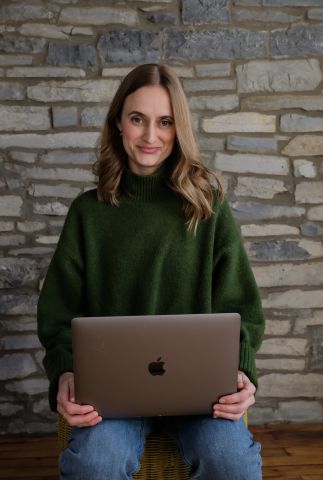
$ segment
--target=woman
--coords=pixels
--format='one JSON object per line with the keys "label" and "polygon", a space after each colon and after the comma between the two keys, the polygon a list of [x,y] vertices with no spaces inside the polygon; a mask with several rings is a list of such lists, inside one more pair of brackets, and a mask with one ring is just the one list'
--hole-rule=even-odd
{"label": "woman", "polygon": [[[241,416],[255,400],[256,382],[255,353],[261,342],[264,324],[258,292],[238,231],[218,180],[203,164],[193,133],[186,99],[179,80],[168,66],[149,64],[137,67],[123,80],[113,100],[104,124],[96,167],[97,188],[81,195],[72,203],[40,296],[38,308],[39,336],[46,350],[44,363],[50,382],[49,396],[51,408],[59,412],[73,428],[69,447],[61,454],[61,479],[129,479],[139,468],[145,438],[153,427],[154,418],[102,419],[92,406],[75,404],[71,344],[71,319],[76,316],[206,313],[213,312],[239,312],[241,316],[240,361],[237,384],[238,392],[220,399],[208,416],[164,418],[161,424],[176,441],[185,461],[191,466],[191,478],[211,480],[261,479],[261,462],[258,444],[254,444]],[[213,178],[217,187],[210,186]]]}

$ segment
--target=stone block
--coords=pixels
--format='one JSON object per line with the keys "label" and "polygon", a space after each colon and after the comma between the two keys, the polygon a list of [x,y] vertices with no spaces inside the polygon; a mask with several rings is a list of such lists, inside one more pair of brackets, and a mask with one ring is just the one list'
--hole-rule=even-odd
{"label": "stone block", "polygon": [[26,88],[24,85],[12,82],[8,83],[0,81],[0,99],[1,101],[6,100],[22,100],[25,98],[26,94]]}
{"label": "stone block", "polygon": [[40,256],[51,255],[55,252],[53,248],[41,247],[27,247],[29,248],[25,248],[13,249],[9,250],[8,254],[13,256],[26,255],[33,255]]}
{"label": "stone block", "polygon": [[51,201],[53,202],[42,203],[36,202],[33,206],[33,212],[36,214],[47,215],[62,216],[66,216],[66,215],[68,211],[68,207],[60,202],[56,201]]}
{"label": "stone block", "polygon": [[257,58],[265,56],[268,54],[267,44],[268,40],[268,32],[261,32],[252,30],[235,28],[219,28],[205,31],[195,30],[165,29],[165,56],[166,60],[171,59],[206,60],[250,58]]}
{"label": "stone block", "polygon": [[102,127],[104,121],[107,114],[107,108],[98,106],[99,107],[87,107],[82,110],[81,115],[81,122],[82,126],[91,127]]}
{"label": "stone block", "polygon": [[201,64],[196,64],[195,67],[196,72],[198,77],[223,77],[230,76],[231,74],[231,63],[227,62],[223,63],[222,61],[221,63]]}
{"label": "stone block", "polygon": [[93,181],[93,175],[91,171],[85,169],[77,168],[44,168],[36,166],[28,167],[20,165],[11,164],[6,164],[6,168],[12,172],[20,174],[21,178],[25,179],[46,180],[58,180],[80,182],[89,182]]}
{"label": "stone block", "polygon": [[259,91],[274,92],[281,92],[314,90],[319,85],[322,80],[322,70],[321,72],[319,61],[315,59],[301,60],[253,61],[237,66],[236,69],[238,81],[238,91],[242,93]]}
{"label": "stone block", "polygon": [[289,171],[289,165],[288,160],[280,156],[248,154],[228,154],[220,152],[216,154],[215,161],[215,168],[221,171],[229,172],[275,175],[287,175]]}
{"label": "stone block", "polygon": [[254,261],[273,261],[271,262],[289,260],[306,260],[323,257],[323,245],[318,242],[305,239],[300,241],[294,240],[278,240],[273,240],[246,242],[246,248],[249,255]]}
{"label": "stone block", "polygon": [[37,54],[42,53],[46,45],[46,40],[42,38],[25,37],[21,37],[17,35],[8,34],[8,35],[0,35],[0,51],[7,53],[28,53]]}
{"label": "stone block", "polygon": [[151,23],[156,24],[162,24],[175,25],[177,22],[177,15],[174,13],[168,12],[161,12],[157,13],[154,13],[148,16],[147,18]]}
{"label": "stone block", "polygon": [[22,335],[15,335],[5,336],[0,339],[0,347],[4,350],[23,350],[39,348],[41,347],[39,340],[38,335],[34,334],[26,334]]}
{"label": "stone block", "polygon": [[14,230],[15,225],[14,222],[10,221],[0,221],[0,232],[9,232],[13,230]]}
{"label": "stone block", "polygon": [[295,309],[304,308],[323,308],[323,298],[321,289],[317,290],[308,290],[304,291],[297,289],[293,290],[289,290],[284,292],[277,292],[268,294],[268,296],[262,300],[262,304],[263,308]]}
{"label": "stone block", "polygon": [[48,50],[48,54],[46,60],[46,64],[57,65],[73,65],[92,66],[96,64],[96,50],[93,45],[81,44],[52,43],[51,43],[49,43]]}
{"label": "stone block", "polygon": [[56,185],[47,185],[34,183],[27,189],[30,196],[37,197],[55,197],[70,198],[74,198],[81,192],[81,188],[71,186],[71,185],[62,184]]}
{"label": "stone block", "polygon": [[53,78],[58,77],[64,77],[81,78],[86,76],[86,73],[83,69],[71,67],[60,67],[44,66],[39,67],[14,67],[6,70],[6,77],[25,77],[29,78],[38,77],[49,77]]}
{"label": "stone block", "polygon": [[252,202],[233,202],[232,207],[234,214],[237,219],[242,222],[248,222],[258,220],[278,219],[285,218],[297,218],[305,214],[305,208],[301,207],[286,206],[280,205],[267,205],[262,203]]}
{"label": "stone block", "polygon": [[322,237],[323,235],[323,229],[320,225],[315,223],[314,223],[309,222],[305,223],[300,226],[301,230],[301,232],[304,236],[315,237]]}
{"label": "stone block", "polygon": [[302,15],[295,15],[287,13],[282,10],[278,10],[272,11],[264,9],[249,9],[251,10],[235,8],[233,11],[232,16],[233,21],[238,22],[246,22],[253,23],[251,22],[268,23],[291,23],[296,22],[302,20]]}
{"label": "stone block", "polygon": [[[313,20],[323,21],[323,8],[312,8],[314,9],[309,9],[307,13],[308,19]],[[323,6],[321,2],[319,6]]]}
{"label": "stone block", "polygon": [[57,244],[59,239],[59,235],[42,235],[40,236],[36,236],[36,243],[47,245]]}
{"label": "stone block", "polygon": [[[276,57],[281,56],[292,56],[321,55],[323,46],[323,24],[318,24],[298,23],[283,29],[273,30],[271,33],[271,54]],[[289,0],[293,2],[293,6],[295,6],[294,0]]]}
{"label": "stone block", "polygon": [[323,182],[314,181],[310,182],[303,181],[303,182],[297,184],[295,190],[295,199],[297,203],[323,203]]}
{"label": "stone block", "polygon": [[91,165],[96,161],[96,157],[94,152],[74,152],[66,150],[57,150],[44,154],[40,155],[40,162],[47,164],[65,164],[69,166],[76,164],[82,164]]}
{"label": "stone block", "polygon": [[315,423],[323,421],[323,408],[319,401],[303,401],[299,401],[283,402],[278,403],[278,410],[277,414],[280,420],[282,421],[294,423]]}
{"label": "stone block", "polygon": [[298,159],[293,161],[294,172],[294,176],[296,177],[315,178],[317,173],[316,167],[314,163],[305,159]]}
{"label": "stone block", "polygon": [[37,154],[32,152],[27,152],[11,150],[9,153],[10,158],[15,161],[26,163],[35,163],[37,160]]}
{"label": "stone block", "polygon": [[46,227],[46,223],[45,222],[31,221],[19,222],[19,220],[17,223],[17,227],[19,231],[26,233],[31,233],[42,230],[43,229]]}
{"label": "stone block", "polygon": [[[314,311],[309,315],[304,318],[298,318],[295,320],[295,324],[294,328],[293,333],[297,335],[302,335],[306,333],[309,327],[312,327],[318,326],[323,327],[323,311]],[[312,332],[312,328],[311,329]]]}
{"label": "stone block", "polygon": [[0,247],[12,246],[16,246],[25,244],[26,240],[26,238],[22,235],[14,234],[10,235],[6,234],[8,235],[1,235],[0,238]]}
{"label": "stone block", "polygon": [[106,6],[102,7],[64,7],[60,15],[59,22],[62,23],[69,23],[73,25],[103,25],[103,26],[116,24],[119,25],[125,25],[131,27],[137,25],[139,21],[138,16],[135,10],[131,8],[115,7]]}
{"label": "stone block", "polygon": [[300,356],[304,357],[306,353],[307,345],[307,340],[300,338],[273,338],[271,339],[264,339],[260,348],[257,354],[264,355],[270,355],[277,356],[281,355],[292,356]]}
{"label": "stone block", "polygon": [[289,371],[296,371],[300,372],[305,370],[305,359],[288,358],[275,358],[257,359],[256,364],[258,370],[268,370]]}
{"label": "stone block", "polygon": [[10,403],[0,403],[0,417],[13,417],[20,411],[24,410],[24,407],[21,405]]}
{"label": "stone block", "polygon": [[196,96],[191,96],[189,99],[189,105],[191,109],[201,110],[205,110],[224,111],[235,109],[239,106],[239,99],[238,95],[234,94],[224,95],[212,95],[204,96],[206,95]]}
{"label": "stone block", "polygon": [[230,113],[224,114],[211,118],[206,118],[202,120],[202,127],[203,131],[210,133],[237,132],[246,132],[273,133],[276,129],[276,115],[266,115],[254,112],[238,112],[236,113]]}
{"label": "stone block", "polygon": [[49,107],[39,107],[33,106],[29,107],[15,106],[0,106],[0,130],[5,131],[41,130],[47,130],[51,128],[49,113]]}
{"label": "stone block", "polygon": [[54,10],[50,5],[46,6],[38,5],[29,3],[25,5],[20,3],[9,3],[8,5],[4,5],[0,7],[0,23],[15,23],[22,22],[26,20],[49,20],[49,13]]}
{"label": "stone block", "polygon": [[59,81],[41,82],[36,85],[27,87],[27,95],[29,99],[45,102],[67,101],[70,102],[107,102],[112,99],[120,83],[119,80],[102,79],[94,80],[75,80]]}
{"label": "stone block", "polygon": [[198,135],[198,142],[201,149],[202,150],[208,150],[214,152],[224,150],[225,145],[225,141],[224,138],[220,138],[213,136],[215,135],[209,136]]}
{"label": "stone block", "polygon": [[17,288],[23,286],[36,286],[40,276],[40,264],[34,260],[27,258],[19,258],[21,259],[6,257],[2,257],[0,260],[0,288],[4,289],[13,288]]}
{"label": "stone block", "polygon": [[316,156],[323,155],[323,137],[318,135],[298,135],[291,140],[283,150],[282,153],[286,155],[293,156]]}
{"label": "stone block", "polygon": [[243,109],[267,111],[286,109],[301,109],[306,111],[317,110],[323,110],[323,95],[286,95],[260,96],[252,96],[242,99],[242,105]]}
{"label": "stone block", "polygon": [[47,150],[47,149],[70,148],[95,148],[99,134],[96,132],[61,132],[63,133],[43,134],[28,133],[20,134],[0,134],[0,147],[3,148],[17,147],[26,148],[34,148]]}
{"label": "stone block", "polygon": [[323,326],[319,326],[311,329],[312,337],[311,347],[310,348],[309,367],[311,371],[323,370]]}
{"label": "stone block", "polygon": [[29,376],[37,371],[37,367],[35,363],[30,354],[22,353],[16,353],[12,354],[7,354],[3,355],[0,359],[0,380],[6,380],[18,378],[23,378]]}
{"label": "stone block", "polygon": [[311,286],[320,285],[322,282],[321,274],[323,267],[323,262],[307,262],[300,264],[280,263],[277,265],[273,265],[253,266],[253,270],[258,286],[264,288],[286,286],[299,286],[306,285]]}
{"label": "stone block", "polygon": [[184,24],[195,25],[207,24],[214,23],[228,23],[230,18],[229,13],[229,0],[201,0],[197,2],[193,0],[182,0],[182,19]]}
{"label": "stone block", "polygon": [[28,379],[25,379],[14,382],[6,383],[5,388],[7,391],[22,394],[26,394],[31,396],[40,394],[48,392],[48,380],[41,378],[32,378]]}
{"label": "stone block", "polygon": [[283,141],[289,138],[284,136],[260,137],[254,137],[234,135],[229,135],[227,138],[227,149],[230,151],[257,153],[273,154],[278,153],[279,149],[279,142]]}
{"label": "stone block", "polygon": [[71,126],[76,126],[78,123],[78,112],[77,107],[71,107],[55,106],[52,108],[53,116],[53,124],[54,128],[64,127]]}
{"label": "stone block", "polygon": [[231,90],[235,90],[236,86],[236,82],[234,79],[222,78],[215,79],[211,79],[189,80],[184,80],[183,85],[184,83],[184,89],[186,93],[197,92],[212,91]]}
{"label": "stone block", "polygon": [[300,114],[293,113],[291,114],[286,114],[281,116],[280,123],[280,127],[281,131],[286,132],[312,132],[323,131],[323,118],[316,116],[312,116],[312,117]]}
{"label": "stone block", "polygon": [[31,65],[33,61],[33,59],[32,55],[1,55],[0,53],[0,65]]}
{"label": "stone block", "polygon": [[291,226],[284,224],[262,224],[258,225],[254,224],[249,224],[247,225],[241,225],[241,232],[244,237],[257,237],[278,236],[282,236],[299,235],[300,232],[298,227]]}
{"label": "stone block", "polygon": [[95,34],[94,29],[90,27],[76,28],[72,25],[56,25],[50,24],[28,23],[24,23],[18,30],[20,34],[26,36],[31,35],[31,36],[62,40],[69,40],[72,36],[77,35],[81,35],[94,36]]}
{"label": "stone block", "polygon": [[4,294],[0,296],[0,314],[5,315],[35,315],[38,298],[38,296],[34,294]]}
{"label": "stone block", "polygon": [[1,195],[0,198],[0,216],[21,216],[21,210],[23,202],[21,197],[16,195]]}
{"label": "stone block", "polygon": [[248,196],[267,199],[272,199],[276,195],[288,191],[286,187],[284,182],[280,180],[268,179],[262,179],[255,177],[243,177],[239,176],[237,185],[234,190],[235,196]]}
{"label": "stone block", "polygon": [[259,383],[258,396],[267,398],[271,397],[284,398],[292,398],[321,397],[322,393],[321,387],[323,379],[323,375],[317,374],[304,374],[296,373],[284,374],[273,373],[259,377]]}
{"label": "stone block", "polygon": [[289,334],[291,330],[291,322],[290,320],[276,319],[270,319],[266,318],[265,330],[265,334],[267,335],[280,336],[285,336]]}
{"label": "stone block", "polygon": [[316,221],[323,221],[323,206],[318,206],[310,208],[309,208],[307,212],[307,217],[309,220]]}
{"label": "stone block", "polygon": [[17,320],[12,319],[8,320],[4,320],[0,321],[1,329],[2,327],[3,331],[16,333],[19,332],[37,332],[37,325],[36,318],[28,316],[19,316]]}
{"label": "stone block", "polygon": [[115,30],[101,36],[98,43],[98,50],[102,64],[117,63],[123,64],[126,63],[134,64],[141,63],[157,62],[160,60],[159,41],[159,37],[158,32],[139,30]]}
{"label": "stone block", "polygon": [[[11,435],[25,434],[23,435],[38,434],[47,434],[51,433],[53,434],[57,433],[57,421],[50,423],[47,419],[46,423],[38,421],[36,422],[29,421],[25,418],[21,419],[17,418],[10,423],[8,427],[5,432]],[[2,433],[6,433],[0,431]]]}
{"label": "stone block", "polygon": [[122,78],[126,76],[134,67],[135,66],[131,67],[111,67],[103,68],[102,73],[102,77],[120,77]]}

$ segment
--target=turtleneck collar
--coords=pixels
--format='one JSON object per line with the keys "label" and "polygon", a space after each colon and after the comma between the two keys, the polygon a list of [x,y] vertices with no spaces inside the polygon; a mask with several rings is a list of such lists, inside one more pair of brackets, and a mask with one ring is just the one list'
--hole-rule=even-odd
{"label": "turtleneck collar", "polygon": [[155,174],[149,175],[139,175],[133,172],[128,169],[124,169],[122,177],[122,186],[125,193],[132,198],[139,201],[148,201],[159,196],[164,191],[169,188],[167,184],[170,169],[168,165],[163,165]]}

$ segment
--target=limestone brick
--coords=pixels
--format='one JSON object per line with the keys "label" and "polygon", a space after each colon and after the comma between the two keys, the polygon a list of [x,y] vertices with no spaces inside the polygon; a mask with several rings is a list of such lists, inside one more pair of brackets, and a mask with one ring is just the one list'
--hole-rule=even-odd
{"label": "limestone brick", "polygon": [[234,113],[223,114],[212,118],[205,118],[202,122],[202,127],[203,131],[210,133],[235,132],[275,132],[276,128],[276,117],[273,115],[265,115],[255,112],[238,112]]}

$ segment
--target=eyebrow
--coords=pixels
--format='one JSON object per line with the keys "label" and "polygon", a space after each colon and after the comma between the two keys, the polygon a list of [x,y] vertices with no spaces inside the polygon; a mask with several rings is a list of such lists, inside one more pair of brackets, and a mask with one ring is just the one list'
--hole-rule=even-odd
{"label": "eyebrow", "polygon": [[[134,110],[128,113],[128,117],[135,114],[138,115],[145,117],[147,116],[142,112]],[[163,116],[158,117],[162,119],[167,118],[174,120],[174,117],[171,115],[161,115]]]}

